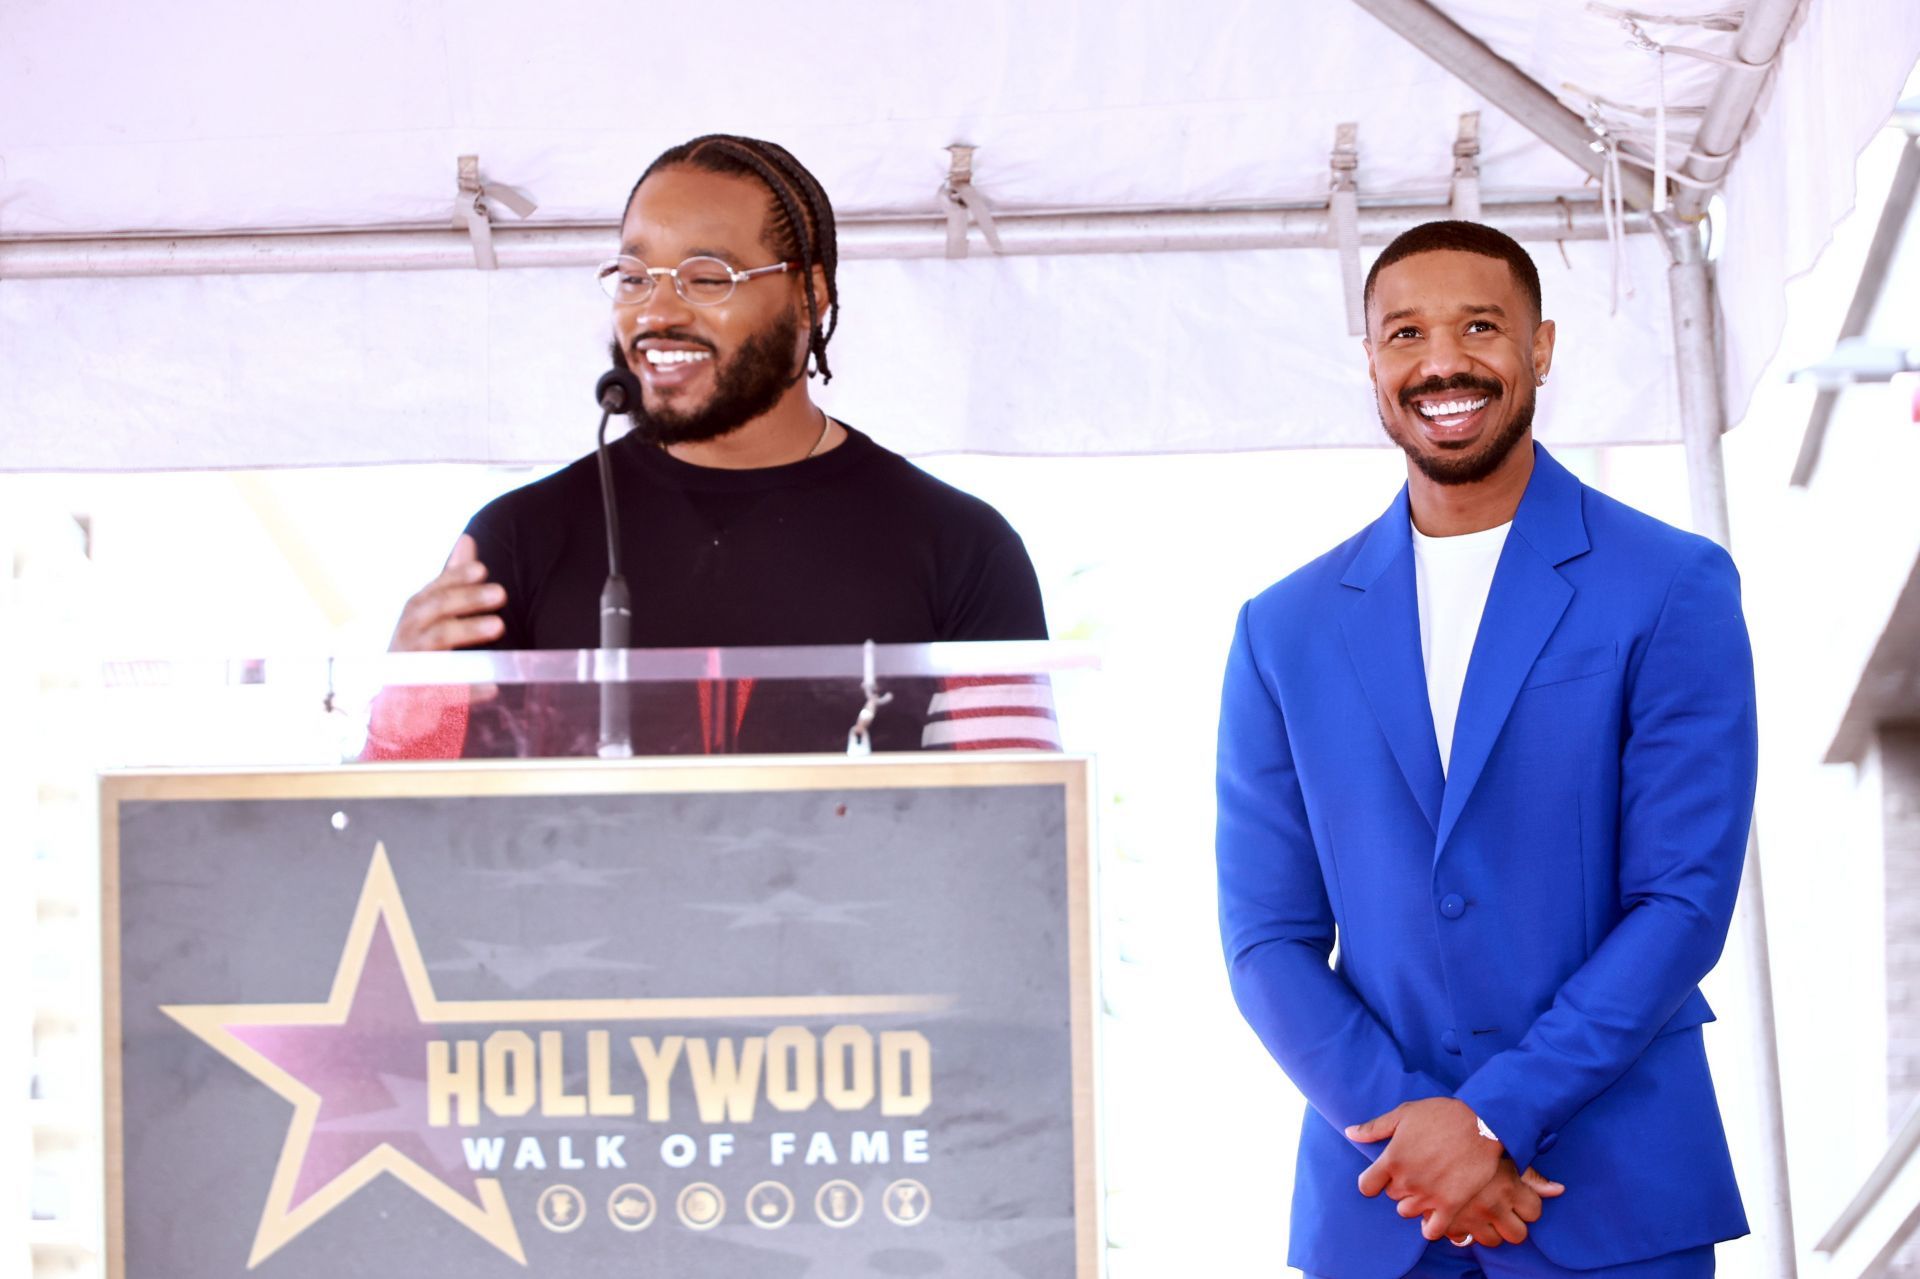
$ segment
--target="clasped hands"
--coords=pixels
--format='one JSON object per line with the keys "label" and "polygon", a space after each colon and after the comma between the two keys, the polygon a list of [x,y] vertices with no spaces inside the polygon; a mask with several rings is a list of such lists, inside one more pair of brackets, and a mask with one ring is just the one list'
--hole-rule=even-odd
{"label": "clasped hands", "polygon": [[1358,1190],[1369,1198],[1386,1192],[1403,1218],[1421,1217],[1422,1236],[1431,1241],[1447,1238],[1464,1246],[1470,1240],[1489,1247],[1525,1241],[1529,1225],[1541,1217],[1543,1200],[1561,1195],[1565,1188],[1529,1168],[1522,1174],[1497,1142],[1482,1136],[1473,1109],[1448,1096],[1403,1103],[1379,1117],[1344,1130],[1348,1139],[1360,1143],[1387,1142],[1386,1148],[1359,1178]]}

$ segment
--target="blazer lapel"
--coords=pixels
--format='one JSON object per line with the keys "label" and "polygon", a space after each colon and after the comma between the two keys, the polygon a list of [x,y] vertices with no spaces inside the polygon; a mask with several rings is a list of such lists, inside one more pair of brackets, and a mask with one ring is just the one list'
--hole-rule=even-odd
{"label": "blazer lapel", "polygon": [[1416,584],[1405,490],[1375,525],[1342,581],[1362,592],[1340,619],[1346,644],[1369,705],[1397,763],[1429,826],[1436,826],[1440,818],[1443,779],[1427,693],[1418,623]]}
{"label": "blazer lapel", "polygon": [[1578,480],[1535,444],[1535,466],[1498,563],[1465,678],[1437,825],[1436,856],[1442,851],[1481,776],[1525,678],[1573,598],[1573,589],[1556,567],[1588,549]]}

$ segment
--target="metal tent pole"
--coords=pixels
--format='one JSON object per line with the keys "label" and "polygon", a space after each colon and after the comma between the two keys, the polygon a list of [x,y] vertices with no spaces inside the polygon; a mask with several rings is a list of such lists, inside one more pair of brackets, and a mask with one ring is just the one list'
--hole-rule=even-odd
{"label": "metal tent pole", "polygon": [[[438,228],[316,230],[280,233],[0,239],[0,279],[350,272],[475,269],[474,253],[467,232]],[[1069,212],[996,212],[999,253],[1009,255],[1175,252],[1331,247],[1335,237],[1325,204],[1211,209],[1118,209]],[[617,223],[580,226],[496,225],[491,240],[499,268],[592,267],[617,251]],[[945,217],[845,218],[838,224],[839,254],[842,261],[945,257],[949,251]],[[1486,203],[1482,220],[1525,242],[1606,239],[1606,216],[1596,200],[1586,199]],[[1361,243],[1381,245],[1420,222],[1451,216],[1446,204],[1363,205],[1357,224]],[[997,252],[973,226],[968,251],[980,256]],[[1627,220],[1628,232],[1650,231],[1644,216],[1633,214]]]}
{"label": "metal tent pole", "polygon": [[[1727,428],[1716,340],[1716,313],[1710,268],[1703,251],[1698,226],[1665,214],[1653,215],[1672,256],[1669,281],[1683,435],[1694,529],[1730,549],[1730,522],[1720,435]],[[1760,1099],[1762,1245],[1766,1256],[1766,1273],[1774,1279],[1795,1279],[1797,1272],[1768,935],[1756,820],[1750,828],[1737,909],[1738,928],[1748,955],[1745,973],[1752,1023],[1751,1050]]]}
{"label": "metal tent pole", "polygon": [[[1920,191],[1920,112],[1913,123],[1905,126],[1909,131],[1890,190],[1857,281],[1856,289],[1836,339],[1840,341],[1863,335],[1879,303],[1894,258],[1902,242],[1909,217]],[[1832,388],[1819,389],[1790,479],[1792,486],[1807,487],[1818,462],[1840,390]]]}
{"label": "metal tent pole", "polygon": [[1756,106],[1768,76],[1802,0],[1752,0],[1745,7],[1734,52],[1738,64],[1723,68],[1681,171],[1695,182],[1680,187],[1673,207],[1681,218],[1699,219],[1726,172]]}

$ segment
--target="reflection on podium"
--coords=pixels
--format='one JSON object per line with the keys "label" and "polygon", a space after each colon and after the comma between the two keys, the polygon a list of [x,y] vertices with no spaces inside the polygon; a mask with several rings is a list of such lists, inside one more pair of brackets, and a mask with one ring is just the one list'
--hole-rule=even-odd
{"label": "reflection on podium", "polygon": [[[862,708],[865,653],[852,645],[813,648],[431,655],[389,661],[439,665],[442,682],[386,685],[368,703],[365,760],[484,758],[581,758],[601,754],[603,687],[621,685],[635,755],[783,754],[838,750]],[[885,686],[885,708],[871,724],[872,750],[1059,750],[1062,746],[1052,680],[1054,668],[1073,670],[1080,662],[1047,643],[872,646],[873,678]]]}

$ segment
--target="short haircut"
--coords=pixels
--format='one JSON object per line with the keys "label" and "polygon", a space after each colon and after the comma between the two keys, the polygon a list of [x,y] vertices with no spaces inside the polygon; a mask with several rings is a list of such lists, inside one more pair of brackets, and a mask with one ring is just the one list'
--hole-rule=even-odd
{"label": "short haircut", "polygon": [[[824,382],[832,380],[825,351],[838,323],[836,223],[831,203],[817,179],[784,148],[775,143],[737,135],[713,134],[701,136],[666,150],[650,164],[629,193],[628,207],[643,183],[659,169],[686,167],[719,174],[747,177],[764,185],[769,193],[768,225],[771,247],[786,260],[798,261],[808,306],[809,352]],[[812,282],[816,265],[824,271],[826,286],[825,310]]]}
{"label": "short haircut", "polygon": [[1373,262],[1366,277],[1362,305],[1370,305],[1378,275],[1384,268],[1409,257],[1433,251],[1461,251],[1507,262],[1513,277],[1531,302],[1536,320],[1542,317],[1541,283],[1535,263],[1516,240],[1491,226],[1464,220],[1438,220],[1416,226],[1396,237]]}

